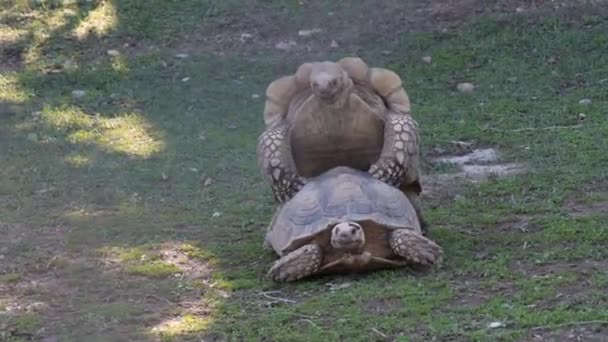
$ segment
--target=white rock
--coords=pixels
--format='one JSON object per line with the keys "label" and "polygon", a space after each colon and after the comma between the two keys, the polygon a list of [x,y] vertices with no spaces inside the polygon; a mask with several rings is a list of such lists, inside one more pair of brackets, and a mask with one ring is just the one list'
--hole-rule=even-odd
{"label": "white rock", "polygon": [[508,80],[508,81],[512,83],[518,82],[516,81],[518,80],[517,77],[510,77],[506,79]]}
{"label": "white rock", "polygon": [[180,80],[183,82],[188,82],[190,79],[190,77],[185,77]]}
{"label": "white rock", "polygon": [[338,48],[339,46],[339,45],[336,40],[332,40],[330,46],[332,48]]}
{"label": "white rock", "polygon": [[240,37],[240,41],[243,42],[244,42],[251,39],[252,37],[253,39],[253,35],[249,33],[242,33]]}
{"label": "white rock", "polygon": [[503,324],[504,323],[496,321],[498,322],[492,322],[487,326],[492,329],[498,328],[503,326]]}
{"label": "white rock", "polygon": [[474,86],[472,83],[464,82],[463,83],[459,83],[457,86],[457,89],[461,92],[465,93],[469,93],[473,91],[474,90]]}
{"label": "white rock", "polygon": [[292,48],[293,47],[297,45],[297,44],[295,41],[291,40],[287,42],[283,41],[282,41],[276,44],[275,43],[275,48],[280,50],[287,51],[291,50]]}
{"label": "white rock", "polygon": [[180,54],[176,54],[175,57],[181,59],[185,59],[189,57],[189,54],[183,53],[178,53]]}
{"label": "white rock", "polygon": [[298,35],[304,37],[308,37],[314,34],[322,32],[323,31],[319,28],[313,28],[315,29],[305,30],[300,30],[298,31]]}
{"label": "white rock", "polygon": [[221,216],[221,213],[217,211],[213,213],[212,216],[213,217],[215,218]]}
{"label": "white rock", "polygon": [[259,99],[260,97],[260,95],[258,94],[252,94],[251,97],[253,99]]}
{"label": "white rock", "polygon": [[430,64],[432,61],[432,57],[430,56],[424,56],[420,59],[425,63]]}
{"label": "white rock", "polygon": [[111,50],[107,50],[107,54],[110,56],[114,57],[120,55],[120,52],[119,51],[114,49],[109,49]]}
{"label": "white rock", "polygon": [[588,105],[592,103],[592,100],[590,99],[584,98],[586,99],[581,99],[579,102],[579,104],[586,105]]}
{"label": "white rock", "polygon": [[72,96],[75,98],[81,98],[85,96],[86,94],[87,93],[83,90],[73,90],[72,92]]}

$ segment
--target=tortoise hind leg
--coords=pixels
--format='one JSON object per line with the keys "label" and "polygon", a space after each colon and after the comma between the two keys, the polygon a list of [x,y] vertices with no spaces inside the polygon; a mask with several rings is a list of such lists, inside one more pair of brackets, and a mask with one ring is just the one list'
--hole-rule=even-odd
{"label": "tortoise hind leg", "polygon": [[389,244],[394,253],[400,256],[409,262],[426,266],[440,263],[441,259],[443,255],[443,251],[441,247],[431,240],[410,229],[397,229],[392,232],[389,240]]}
{"label": "tortoise hind leg", "polygon": [[270,184],[276,201],[282,203],[290,199],[305,184],[306,180],[298,175],[291,153],[291,148],[289,140],[287,137],[287,125],[280,125],[272,129],[267,130],[260,135],[257,143],[258,165],[266,182]]}
{"label": "tortoise hind leg", "polygon": [[268,277],[276,282],[291,282],[311,275],[315,273],[319,270],[322,260],[322,253],[320,247],[315,244],[308,244],[310,245],[305,245],[294,251],[293,251],[276,261],[268,272]]}

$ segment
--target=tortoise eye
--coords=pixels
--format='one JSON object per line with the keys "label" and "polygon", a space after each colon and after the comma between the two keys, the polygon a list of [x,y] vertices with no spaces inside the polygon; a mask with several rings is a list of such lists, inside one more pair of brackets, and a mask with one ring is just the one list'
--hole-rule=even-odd
{"label": "tortoise eye", "polygon": [[355,234],[357,230],[358,229],[354,227],[352,228],[351,229],[351,234],[354,235],[355,235]]}
{"label": "tortoise eye", "polygon": [[337,81],[336,79],[332,79],[330,82],[330,86],[333,87],[335,87],[337,85]]}

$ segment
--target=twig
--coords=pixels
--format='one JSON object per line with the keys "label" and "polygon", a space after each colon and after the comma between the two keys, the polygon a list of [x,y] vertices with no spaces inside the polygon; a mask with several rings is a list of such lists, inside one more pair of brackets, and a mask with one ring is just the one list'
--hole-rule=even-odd
{"label": "twig", "polygon": [[384,338],[388,338],[388,336],[375,328],[371,328],[372,331],[381,336]]}
{"label": "twig", "polygon": [[588,321],[568,322],[556,325],[548,326],[539,326],[531,328],[530,330],[537,330],[550,329],[563,327],[570,326],[578,326],[596,324],[608,324],[608,321],[602,320],[590,320],[592,321]]}
{"label": "twig", "polygon": [[303,318],[299,320],[304,321],[305,321],[309,323],[316,328],[319,329],[318,325],[313,322],[312,320],[304,318]]}
{"label": "twig", "polygon": [[284,298],[283,298],[272,296],[268,293],[277,293],[280,291],[270,291],[266,292],[260,292],[259,294],[269,299],[278,301],[286,303],[296,303],[296,301]]}
{"label": "twig", "polygon": [[575,124],[577,125],[563,126],[558,126],[536,127],[528,127],[510,130],[505,130],[489,127],[485,127],[481,129],[485,130],[489,130],[499,132],[516,132],[529,131],[546,130],[567,129],[575,129],[583,127],[583,125],[581,124]]}
{"label": "twig", "polygon": [[150,297],[158,299],[164,301],[170,305],[179,306],[178,304],[171,301],[167,299],[156,295],[150,294],[147,295],[147,297]]}

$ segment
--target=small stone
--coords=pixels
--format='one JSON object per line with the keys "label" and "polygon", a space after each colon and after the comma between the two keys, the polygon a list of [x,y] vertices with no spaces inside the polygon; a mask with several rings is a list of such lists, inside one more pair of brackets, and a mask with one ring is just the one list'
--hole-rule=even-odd
{"label": "small stone", "polygon": [[75,90],[73,91],[72,92],[72,97],[77,98],[81,98],[85,96],[86,94],[87,93],[83,90]]}
{"label": "small stone", "polygon": [[392,51],[388,50],[384,50],[380,52],[384,55],[388,55],[392,53]]}
{"label": "small stone", "polygon": [[332,48],[338,48],[339,46],[339,45],[336,40],[332,40],[330,46]]}
{"label": "small stone", "polygon": [[196,172],[195,173],[199,171],[197,168],[192,167],[188,169],[192,172]]}
{"label": "small stone", "polygon": [[524,11],[524,8],[520,7],[518,7],[514,10],[518,13],[520,13]]}
{"label": "small stone", "polygon": [[579,113],[578,115],[578,119],[582,121],[586,119],[586,114],[582,113]]}
{"label": "small stone", "polygon": [[27,135],[27,139],[30,141],[34,141],[35,142],[39,140],[37,139],[39,139],[37,134],[35,133],[30,133]]}
{"label": "small stone", "polygon": [[432,57],[430,56],[424,56],[420,59],[425,63],[430,64],[432,61]]}
{"label": "small stone", "polygon": [[491,329],[493,329],[498,328],[503,326],[503,323],[501,322],[492,322],[487,326]]}
{"label": "small stone", "polygon": [[190,79],[190,77],[185,77],[180,80],[183,82],[188,82]]}
{"label": "small stone", "polygon": [[253,38],[253,35],[248,33],[242,33],[240,37],[240,41],[243,42],[247,42],[245,41],[249,40]]}
{"label": "small stone", "polygon": [[291,40],[287,42],[282,41],[276,44],[275,47],[277,49],[285,51],[288,51],[292,49],[292,47],[297,46],[297,44],[295,41]]}
{"label": "small stone", "polygon": [[251,97],[253,99],[259,99],[260,97],[260,95],[258,94],[252,94]]}
{"label": "small stone", "polygon": [[556,62],[556,58],[555,57],[551,57],[549,58],[548,58],[547,62],[552,64]]}
{"label": "small stone", "polygon": [[211,178],[206,178],[203,184],[204,187],[209,187],[212,183],[213,182]]}
{"label": "small stone", "polygon": [[232,130],[237,129],[237,126],[235,124],[231,124],[227,126],[227,128]]}
{"label": "small stone", "polygon": [[212,216],[212,217],[217,218],[215,217],[220,217],[221,215],[221,213],[217,211],[213,213]]}
{"label": "small stone", "polygon": [[517,77],[510,77],[506,79],[508,80],[508,81],[512,83],[518,82],[516,81],[518,80]]}
{"label": "small stone", "polygon": [[474,86],[472,83],[464,82],[463,83],[459,83],[457,86],[457,89],[461,92],[465,93],[469,93],[473,92],[474,88]]}
{"label": "small stone", "polygon": [[161,172],[161,179],[164,181],[168,180],[168,176],[163,172],[162,174]]}
{"label": "small stone", "polygon": [[181,59],[185,59],[189,57],[189,54],[183,53],[178,53],[180,54],[176,54],[175,57]]}
{"label": "small stone", "polygon": [[298,35],[302,37],[308,37],[314,34],[322,32],[323,31],[319,28],[313,28],[315,29],[305,30],[300,30],[298,31]]}
{"label": "small stone", "polygon": [[107,50],[107,54],[110,56],[115,57],[121,54],[120,53],[119,51],[114,49],[109,49],[111,50]]}
{"label": "small stone", "polygon": [[591,99],[584,98],[586,99],[581,99],[578,103],[582,105],[589,105],[593,102],[592,101]]}

